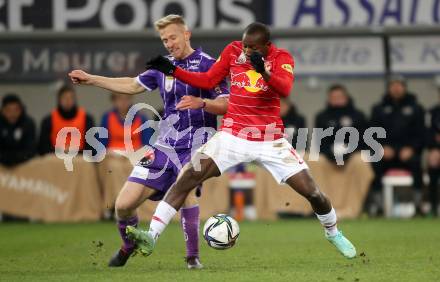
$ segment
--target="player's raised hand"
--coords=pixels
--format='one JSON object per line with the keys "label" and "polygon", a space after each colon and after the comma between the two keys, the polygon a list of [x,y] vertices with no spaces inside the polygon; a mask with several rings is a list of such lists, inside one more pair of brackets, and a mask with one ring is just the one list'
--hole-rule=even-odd
{"label": "player's raised hand", "polygon": [[255,70],[259,73],[264,73],[265,71],[265,69],[263,57],[261,53],[255,51],[251,53],[250,58],[251,63]]}
{"label": "player's raised hand", "polygon": [[73,83],[74,84],[87,84],[85,85],[92,84],[91,77],[93,76],[81,70],[72,70],[68,75]]}
{"label": "player's raised hand", "polygon": [[159,55],[147,61],[145,66],[147,70],[150,69],[154,69],[159,71],[167,75],[171,75],[175,72],[174,71],[176,68],[172,63],[171,61],[164,57]]}
{"label": "player's raised hand", "polygon": [[198,109],[203,107],[205,103],[204,102],[202,98],[188,95],[185,96],[184,95],[176,106],[176,109],[179,110]]}

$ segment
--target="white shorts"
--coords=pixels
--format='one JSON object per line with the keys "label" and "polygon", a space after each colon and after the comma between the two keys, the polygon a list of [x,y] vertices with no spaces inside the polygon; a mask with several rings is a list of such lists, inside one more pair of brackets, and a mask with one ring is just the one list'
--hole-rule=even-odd
{"label": "white shorts", "polygon": [[240,163],[255,161],[261,164],[271,173],[278,183],[284,183],[288,178],[305,169],[309,169],[304,160],[299,156],[290,143],[284,138],[273,141],[251,141],[237,137],[229,133],[223,131],[219,131],[204,145],[196,151],[207,155],[214,160],[221,173],[230,168]]}

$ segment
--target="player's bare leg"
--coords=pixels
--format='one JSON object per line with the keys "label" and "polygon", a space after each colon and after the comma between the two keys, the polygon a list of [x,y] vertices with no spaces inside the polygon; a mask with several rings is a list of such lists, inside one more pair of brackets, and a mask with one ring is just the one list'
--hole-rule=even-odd
{"label": "player's bare leg", "polygon": [[137,215],[136,210],[143,202],[154,194],[156,191],[141,184],[127,181],[119,193],[115,205],[115,210],[118,228],[123,244],[110,260],[107,266],[116,267],[124,266],[135,248],[135,243],[127,237],[126,230],[127,226],[137,226],[139,221]]}
{"label": "player's bare leg", "polygon": [[187,163],[179,174],[176,181],[169,190],[164,197],[163,202],[165,202],[176,210],[179,210],[182,206],[189,193],[198,186],[202,184],[206,180],[212,177],[220,176],[220,171],[215,163],[211,158],[207,157],[201,157],[200,160],[200,165],[199,169],[196,169],[192,162]]}
{"label": "player's bare leg", "polygon": [[325,229],[326,238],[347,258],[353,258],[356,256],[356,252],[355,248],[349,240],[343,236],[341,232],[337,228],[337,218],[335,210],[334,210],[328,197],[323,193],[319,189],[312,178],[307,169],[305,169],[287,179],[286,183],[290,186],[297,192],[308,200],[321,223]]}
{"label": "player's bare leg", "polygon": [[149,198],[156,192],[154,189],[150,188],[138,183],[127,181],[119,193],[115,205],[115,211],[117,219],[128,219],[132,217],[137,215],[136,210],[143,202]]}
{"label": "player's bare leg", "polygon": [[200,161],[200,165],[197,165],[198,170],[191,162],[185,165],[179,174],[176,181],[168,191],[163,199],[157,207],[150,224],[150,228],[148,232],[133,228],[127,228],[127,234],[135,240],[142,255],[151,255],[154,248],[155,242],[160,235],[177,212],[182,206],[189,193],[204,181],[212,177],[220,175],[220,171],[214,161],[206,156],[201,157],[197,155],[192,159]]}
{"label": "player's bare leg", "polygon": [[316,214],[326,214],[330,212],[332,208],[330,201],[325,194],[321,192],[317,186],[307,170],[303,170],[298,173],[292,176],[286,180],[286,184],[287,184],[291,187],[297,192],[308,200]]}

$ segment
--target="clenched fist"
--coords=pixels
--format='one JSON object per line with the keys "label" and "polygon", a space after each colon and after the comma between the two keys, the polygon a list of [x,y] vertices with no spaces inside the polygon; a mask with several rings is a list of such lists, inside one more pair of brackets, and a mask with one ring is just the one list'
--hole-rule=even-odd
{"label": "clenched fist", "polygon": [[73,70],[68,74],[73,84],[85,84],[87,85],[92,84],[92,75],[89,74],[81,70]]}

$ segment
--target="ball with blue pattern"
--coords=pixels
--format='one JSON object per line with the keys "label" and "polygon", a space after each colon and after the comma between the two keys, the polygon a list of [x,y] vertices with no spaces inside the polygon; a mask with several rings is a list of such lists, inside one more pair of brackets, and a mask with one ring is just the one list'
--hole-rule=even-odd
{"label": "ball with blue pattern", "polygon": [[228,215],[224,214],[218,214],[209,218],[205,223],[203,230],[203,235],[208,245],[213,248],[219,250],[223,250],[228,249],[235,245],[237,239],[240,233],[239,226],[236,220]]}

